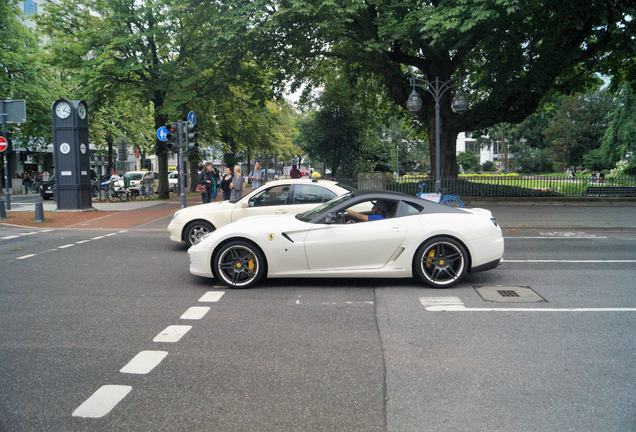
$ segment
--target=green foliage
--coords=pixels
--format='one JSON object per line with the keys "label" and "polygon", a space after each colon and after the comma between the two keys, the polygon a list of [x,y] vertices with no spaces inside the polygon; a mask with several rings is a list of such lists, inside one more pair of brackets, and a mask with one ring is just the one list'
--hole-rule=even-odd
{"label": "green foliage", "polygon": [[36,151],[44,149],[51,139],[50,114],[51,103],[58,97],[62,89],[62,84],[54,70],[42,62],[44,54],[38,43],[37,35],[19,21],[20,12],[15,0],[0,2],[0,98],[7,99],[26,99],[27,122],[14,129],[14,138],[22,142],[22,145]]}
{"label": "green foliage", "polygon": [[479,156],[473,152],[469,151],[465,151],[457,154],[457,163],[466,171],[472,171],[472,172],[480,170],[479,160]]}
{"label": "green foliage", "polygon": [[604,164],[610,166],[623,159],[630,153],[636,155],[636,96],[631,86],[625,85],[618,90],[614,105],[610,112],[608,125],[603,134],[601,150],[605,156]]}
{"label": "green foliage", "polygon": [[[443,176],[455,174],[455,132],[482,129],[501,122],[519,122],[536,110],[545,98],[558,91],[569,92],[586,88],[597,80],[592,72],[610,67],[603,59],[633,56],[634,17],[636,10],[630,3],[595,0],[584,2],[556,2],[507,0],[404,3],[384,0],[372,2],[319,2],[298,0],[273,4],[267,0],[249,2],[247,10],[257,24],[253,31],[259,38],[257,46],[279,75],[320,82],[325,75],[326,60],[335,58],[357,70],[374,74],[381,78],[396,107],[403,107],[410,91],[406,77],[412,73],[432,79],[438,77],[443,81],[462,75],[472,103],[469,111],[462,115],[451,113],[451,91],[441,100]],[[422,91],[424,106],[418,117],[432,134],[434,110],[430,96]]]}
{"label": "green foliage", "polygon": [[487,161],[483,163],[481,167],[484,172],[492,172],[496,171],[496,165],[491,161]]}
{"label": "green foliage", "polygon": [[514,155],[514,163],[516,169],[524,173],[544,173],[553,171],[555,167],[554,155],[551,149],[526,147],[524,148],[520,148]]}

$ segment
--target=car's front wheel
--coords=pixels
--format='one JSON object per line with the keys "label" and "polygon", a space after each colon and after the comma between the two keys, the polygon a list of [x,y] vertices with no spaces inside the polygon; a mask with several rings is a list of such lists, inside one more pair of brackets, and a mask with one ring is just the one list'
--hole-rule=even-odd
{"label": "car's front wheel", "polygon": [[263,277],[265,264],[265,260],[263,255],[258,248],[248,242],[239,240],[235,240],[222,245],[215,254],[212,261],[214,275],[216,279],[232,288],[248,288],[254,285]]}
{"label": "car's front wheel", "polygon": [[466,273],[468,264],[468,256],[464,247],[455,239],[448,237],[438,237],[429,240],[422,245],[416,253],[414,263],[414,270],[419,280],[427,284],[436,288],[447,288],[457,283],[463,278]]}
{"label": "car's front wheel", "polygon": [[189,223],[186,228],[185,231],[184,239],[188,247],[196,244],[200,242],[203,237],[210,232],[215,231],[213,225],[206,221],[198,220]]}

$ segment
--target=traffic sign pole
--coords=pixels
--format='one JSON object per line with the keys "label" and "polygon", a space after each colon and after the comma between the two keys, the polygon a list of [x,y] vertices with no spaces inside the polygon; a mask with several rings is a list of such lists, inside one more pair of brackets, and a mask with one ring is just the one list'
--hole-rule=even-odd
{"label": "traffic sign pole", "polygon": [[184,133],[184,123],[181,119],[177,123],[178,132],[177,130],[178,163],[179,177],[180,200],[180,204],[181,208],[186,208],[186,200],[185,187],[184,183],[185,179],[184,167],[182,143],[182,137]]}
{"label": "traffic sign pole", "polygon": [[[6,210],[11,210],[11,200],[9,184],[9,177],[8,156],[9,158],[8,139],[7,141],[7,148],[2,152],[3,158],[4,175],[5,187],[5,191],[4,198]],[[5,102],[2,100],[0,100],[0,133],[4,140],[6,140],[5,136],[5,120],[6,116],[5,111]]]}

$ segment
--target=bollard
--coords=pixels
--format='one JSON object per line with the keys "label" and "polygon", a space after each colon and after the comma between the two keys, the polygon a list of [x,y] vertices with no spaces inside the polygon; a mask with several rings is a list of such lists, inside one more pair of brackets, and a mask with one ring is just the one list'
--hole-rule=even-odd
{"label": "bollard", "polygon": [[44,222],[43,202],[41,200],[35,203],[35,222],[41,223]]}
{"label": "bollard", "polygon": [[4,200],[0,200],[0,220],[8,218],[7,217],[5,205],[5,201]]}
{"label": "bollard", "polygon": [[11,210],[11,197],[10,193],[6,193],[4,196],[6,210]]}

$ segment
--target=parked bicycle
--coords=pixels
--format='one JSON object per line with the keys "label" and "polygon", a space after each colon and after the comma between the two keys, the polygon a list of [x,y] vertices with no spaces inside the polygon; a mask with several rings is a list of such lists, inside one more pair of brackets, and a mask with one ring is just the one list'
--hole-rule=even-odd
{"label": "parked bicycle", "polygon": [[123,187],[118,184],[118,178],[114,176],[109,180],[109,183],[107,193],[107,197],[110,202],[116,201],[114,199],[119,199],[121,201],[128,201],[131,195],[130,188]]}
{"label": "parked bicycle", "polygon": [[460,208],[464,208],[465,206],[462,200],[457,195],[440,193],[426,193],[426,184],[424,181],[420,181],[418,185],[418,191],[416,194],[417,197],[434,202],[451,207]]}

